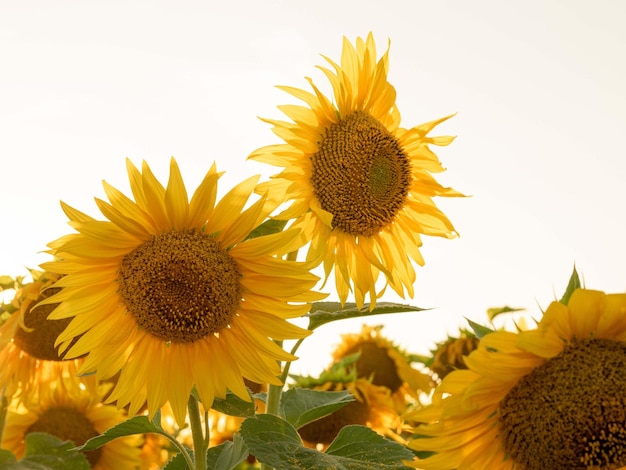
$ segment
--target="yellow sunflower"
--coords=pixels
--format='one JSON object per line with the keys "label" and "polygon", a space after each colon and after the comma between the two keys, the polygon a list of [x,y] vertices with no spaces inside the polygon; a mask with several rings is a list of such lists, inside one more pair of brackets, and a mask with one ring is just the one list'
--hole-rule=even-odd
{"label": "yellow sunflower", "polygon": [[431,130],[450,116],[407,129],[400,127],[400,115],[395,103],[396,91],[387,80],[388,66],[388,50],[377,62],[375,41],[370,33],[365,41],[358,37],[355,47],[345,37],[340,65],[326,58],[333,69],[320,67],[332,85],[334,102],[328,98],[308,79],[314,93],[291,87],[279,87],[304,102],[307,106],[291,105],[278,106],[293,122],[265,119],[285,144],[267,146],[254,151],[249,158],[285,168],[264,186],[286,195],[294,202],[278,218],[294,220],[294,225],[302,228],[311,243],[307,254],[308,260],[323,261],[327,278],[334,267],[337,292],[343,304],[351,289],[360,308],[368,292],[373,306],[377,300],[376,283],[381,271],[390,286],[403,298],[405,290],[412,298],[415,273],[411,260],[423,266],[424,261],[419,250],[422,234],[452,238],[457,235],[450,221],[435,205],[432,198],[436,196],[462,196],[458,192],[441,186],[430,174],[444,170],[429,144],[448,145],[454,137],[429,137]]}
{"label": "yellow sunflower", "polygon": [[[112,405],[104,405],[101,401],[103,394],[84,389],[76,380],[60,379],[48,381],[46,387],[42,386],[38,403],[32,401],[14,406],[8,411],[2,442],[2,447],[14,453],[18,458],[22,458],[25,450],[25,436],[32,432],[44,432],[55,436],[63,440],[69,440],[78,445],[82,445],[89,439],[126,420],[127,415]],[[94,470],[119,470],[139,468],[141,437],[131,436],[116,439],[96,450],[85,452],[85,456]]]}
{"label": "yellow sunflower", "polygon": [[395,402],[397,411],[403,413],[410,401],[419,401],[421,391],[428,393],[432,389],[431,378],[411,366],[407,354],[390,340],[384,337],[381,332],[383,325],[373,326],[363,325],[360,333],[342,335],[342,343],[333,351],[332,355],[335,362],[354,354],[358,352],[359,356],[354,363],[357,377],[371,379],[372,384],[387,387],[390,391]]}
{"label": "yellow sunflower", "polygon": [[[76,377],[80,360],[64,360],[55,346],[55,340],[68,324],[70,319],[48,320],[48,314],[55,308],[54,304],[38,306],[37,303],[49,297],[60,289],[51,287],[59,278],[58,274],[33,270],[31,274],[33,280],[24,284],[17,290],[11,305],[16,309],[5,323],[0,326],[0,388],[5,387],[5,395],[37,400],[40,382],[63,377]],[[92,383],[87,380],[82,383]]]}
{"label": "yellow sunflower", "polygon": [[266,219],[277,203],[263,197],[244,209],[259,177],[249,178],[237,185],[216,204],[218,173],[213,165],[189,201],[177,163],[172,157],[167,188],[161,185],[144,161],[141,172],[128,160],[127,167],[134,201],[105,182],[104,187],[109,202],[95,199],[107,221],[96,220],[62,203],[70,224],[77,232],[58,239],[49,245],[57,260],[46,264],[45,268],[65,275],[54,285],[62,290],[43,303],[59,303],[50,318],[74,318],[57,340],[64,352],[75,337],[81,337],[67,351],[68,358],[87,354],[80,373],[95,372],[100,381],[120,374],[108,401],[115,401],[134,415],[147,402],[150,417],[168,401],[179,424],[184,423],[187,402],[194,384],[204,407],[210,408],[215,396],[224,397],[227,389],[244,399],[250,400],[243,379],[280,385],[278,361],[290,361],[297,358],[284,351],[273,341],[306,337],[310,332],[285,321],[306,314],[310,302],[324,297],[310,290],[318,280],[304,264],[282,259],[284,253],[294,250],[299,231],[293,230],[248,239],[249,233]]}
{"label": "yellow sunflower", "polygon": [[443,470],[448,469],[617,469],[626,466],[626,374],[626,294],[606,294],[600,291],[576,289],[567,304],[552,302],[536,329],[515,333],[500,331],[488,334],[481,339],[478,349],[464,359],[468,369],[451,372],[436,390],[432,405],[417,413],[415,419],[426,424],[415,429],[417,437],[408,445],[415,450],[436,453],[414,465],[418,468]]}

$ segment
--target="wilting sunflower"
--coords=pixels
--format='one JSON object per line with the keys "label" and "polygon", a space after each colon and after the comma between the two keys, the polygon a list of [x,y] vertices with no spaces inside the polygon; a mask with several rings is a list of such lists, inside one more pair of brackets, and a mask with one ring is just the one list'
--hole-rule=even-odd
{"label": "wilting sunflower", "polygon": [[408,398],[415,402],[419,400],[421,392],[429,392],[432,386],[430,378],[411,366],[407,353],[381,334],[382,325],[374,326],[363,325],[360,333],[342,335],[342,342],[332,353],[334,362],[358,353],[360,357],[354,362],[357,378],[369,378],[374,385],[387,387],[390,391],[395,402],[397,411],[403,413],[409,403]]}
{"label": "wilting sunflower", "polygon": [[[62,440],[69,440],[78,445],[82,445],[89,439],[126,420],[127,414],[113,405],[105,405],[101,402],[102,394],[84,389],[78,381],[65,379],[47,381],[46,388],[42,386],[38,402],[31,401],[19,404],[8,412],[2,442],[2,447],[11,451],[20,459],[24,455],[26,435],[32,432],[42,432],[50,434]],[[141,439],[137,436],[129,436],[116,439],[93,451],[85,452],[85,456],[94,470],[119,470],[139,468]]]}
{"label": "wilting sunflower", "polygon": [[356,303],[361,307],[368,292],[372,306],[377,301],[376,282],[381,271],[390,286],[402,297],[406,290],[412,298],[415,273],[411,260],[421,265],[425,262],[420,254],[421,234],[454,238],[456,233],[450,221],[433,203],[434,196],[461,196],[458,192],[441,186],[430,174],[444,170],[428,144],[448,145],[454,138],[428,136],[432,129],[450,116],[407,129],[401,127],[395,89],[387,80],[388,66],[388,51],[377,61],[374,38],[370,33],[365,41],[358,37],[355,48],[345,37],[340,65],[326,58],[333,69],[320,67],[332,85],[334,102],[328,98],[308,79],[314,93],[291,87],[279,87],[304,102],[307,106],[285,105],[279,107],[293,122],[265,119],[286,143],[264,147],[253,152],[249,158],[286,168],[266,185],[294,202],[278,217],[282,219],[294,219],[294,225],[300,227],[311,241],[307,254],[309,260],[323,261],[327,278],[334,266],[337,292],[344,303],[350,290],[354,291]]}
{"label": "wilting sunflower", "polygon": [[478,348],[464,359],[468,369],[451,372],[436,390],[432,404],[414,416],[419,422],[432,423],[416,428],[417,437],[408,446],[419,451],[431,451],[437,453],[415,464],[418,468],[438,470],[487,468],[492,469],[617,469],[626,466],[626,374],[626,294],[606,294],[599,291],[580,289],[574,291],[567,305],[556,301],[550,305],[536,329],[515,333],[500,331],[488,334],[482,338]]}
{"label": "wilting sunflower", "polygon": [[244,209],[256,183],[256,176],[238,184],[216,204],[218,173],[213,165],[189,201],[177,163],[172,158],[167,189],[161,185],[144,161],[141,173],[129,160],[127,166],[134,201],[106,183],[104,188],[110,203],[96,198],[97,205],[109,221],[96,220],[62,203],[62,207],[77,233],[60,238],[49,245],[58,260],[46,264],[46,268],[66,275],[54,285],[62,290],[43,303],[59,303],[50,318],[74,318],[57,340],[63,351],[75,337],[81,336],[67,352],[68,358],[88,354],[80,371],[86,373],[95,372],[101,381],[120,373],[109,400],[129,408],[132,416],[147,402],[150,417],[169,400],[178,424],[184,423],[187,402],[194,384],[205,407],[210,408],[215,396],[224,397],[227,389],[244,399],[250,400],[243,379],[280,385],[278,361],[291,361],[296,357],[284,351],[273,341],[306,337],[310,332],[285,321],[308,312],[308,302],[324,297],[310,290],[318,280],[304,264],[281,259],[284,253],[294,250],[298,232],[293,230],[248,239],[251,231],[265,220],[276,204],[263,197]]}
{"label": "wilting sunflower", "polygon": [[[49,297],[60,289],[51,287],[59,278],[58,274],[33,270],[31,274],[32,282],[26,282],[17,290],[11,305],[15,310],[5,323],[0,327],[0,388],[5,387],[5,395],[37,400],[40,383],[62,377],[76,377],[80,360],[65,360],[54,345],[57,337],[69,323],[69,319],[50,320],[46,318],[54,308],[54,304],[38,306],[37,303]],[[86,384],[91,381],[82,381]]]}

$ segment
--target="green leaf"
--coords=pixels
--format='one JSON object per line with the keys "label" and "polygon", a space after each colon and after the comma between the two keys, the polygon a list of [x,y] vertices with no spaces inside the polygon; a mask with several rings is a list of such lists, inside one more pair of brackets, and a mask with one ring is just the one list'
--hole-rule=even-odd
{"label": "green leaf", "polygon": [[[190,470],[184,457],[182,453],[177,453],[165,466],[162,470]],[[193,452],[190,450],[187,451],[193,456]]]}
{"label": "green leaf", "polygon": [[28,434],[25,438],[25,449],[24,458],[18,463],[28,469],[43,468],[50,470],[90,470],[91,466],[84,455],[76,449],[74,443],[70,441],[63,441],[56,437],[45,433],[36,432]]}
{"label": "green leaf", "polygon": [[160,434],[172,439],[172,437],[153,421],[150,421],[147,416],[136,416],[107,430],[102,434],[88,440],[81,446],[77,447],[78,450],[87,451],[93,450],[98,448],[117,438],[131,435],[149,433],[155,433]]}
{"label": "green leaf", "polygon": [[247,238],[248,239],[256,238],[257,237],[276,233],[281,232],[284,228],[288,220],[282,220],[268,219],[260,225],[251,231]]}
{"label": "green leaf", "polygon": [[[240,427],[240,433],[248,447],[251,454],[255,456],[260,462],[268,464],[278,468],[284,468],[282,464],[283,459],[294,453],[302,446],[302,442],[295,428],[286,421],[276,416],[267,414],[260,414],[255,417],[244,420]],[[278,457],[276,459],[272,458],[272,454]],[[281,465],[274,465],[277,461]]]}
{"label": "green leaf", "polygon": [[495,331],[485,326],[479,324],[467,318],[466,319],[477,338],[479,338],[479,339],[483,337],[487,334],[494,332]]}
{"label": "green leaf", "polygon": [[525,310],[522,308],[514,308],[507,306],[502,306],[504,307],[492,308],[487,309],[487,313],[489,320],[492,320],[497,316],[502,314],[516,312]]}
{"label": "green leaf", "polygon": [[233,434],[233,441],[226,441],[219,445],[208,450],[207,459],[207,468],[218,470],[231,470],[235,468],[248,457],[249,451],[247,446],[244,441],[238,433]]}
{"label": "green leaf", "polygon": [[348,391],[323,391],[294,387],[282,393],[279,414],[294,427],[298,429],[308,423],[314,421],[330,414],[346,405],[355,399]]}
{"label": "green leaf", "polygon": [[[326,451],[327,454],[352,460],[363,462],[377,463],[379,468],[392,468],[394,469],[409,468],[403,465],[397,466],[401,461],[413,459],[413,453],[403,445],[384,438],[371,429],[365,426],[355,425],[348,425],[342,429]],[[371,466],[351,466],[345,468],[354,468],[371,469]]]}
{"label": "green leaf", "polygon": [[310,313],[305,316],[309,318],[309,330],[313,330],[324,324],[334,321],[345,319],[362,317],[375,315],[428,310],[423,308],[402,304],[390,303],[377,303],[375,309],[369,310],[368,304],[359,310],[354,303],[347,303],[343,306],[338,302],[317,302],[312,304]]}
{"label": "green leaf", "polygon": [[256,408],[254,400],[251,397],[250,401],[246,401],[229,391],[228,391],[225,399],[215,398],[212,407],[215,410],[231,416],[242,417],[251,417],[256,415]]}
{"label": "green leaf", "polygon": [[560,303],[567,305],[572,294],[575,290],[582,287],[580,279],[575,266],[569,280],[567,287],[565,292],[560,300]]}
{"label": "green leaf", "polygon": [[4,449],[0,449],[0,469],[4,468],[3,465],[16,463],[18,461],[17,460],[14,454],[8,450]]}
{"label": "green leaf", "polygon": [[348,426],[341,430],[337,437],[325,453],[304,446],[296,430],[289,423],[274,415],[263,414],[243,421],[240,431],[252,454],[262,463],[280,470],[302,470],[331,468],[338,470],[400,470],[409,469],[401,463],[403,459],[413,460],[413,454],[403,446],[380,436],[369,428],[362,426]]}

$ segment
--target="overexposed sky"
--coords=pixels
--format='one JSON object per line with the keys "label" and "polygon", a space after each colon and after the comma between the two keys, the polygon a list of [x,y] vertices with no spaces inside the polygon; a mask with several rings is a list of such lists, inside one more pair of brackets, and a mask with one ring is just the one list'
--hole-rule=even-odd
{"label": "overexposed sky", "polygon": [[[221,181],[222,193],[251,174],[271,175],[278,169],[244,160],[249,153],[260,146],[281,142],[257,116],[282,118],[275,106],[296,101],[273,86],[286,85],[309,89],[304,77],[309,75],[327,93],[330,87],[315,66],[324,63],[320,53],[338,61],[344,34],[351,40],[373,31],[381,54],[391,40],[389,79],[395,86],[404,128],[452,113],[459,113],[437,131],[458,136],[451,146],[436,150],[447,170],[438,179],[473,197],[439,202],[462,236],[454,241],[424,238],[425,267],[418,270],[414,306],[434,307],[432,311],[367,320],[386,323],[385,332],[411,352],[422,353],[463,324],[463,316],[483,322],[486,308],[505,304],[528,308],[535,315],[563,290],[574,262],[591,288],[620,292],[626,289],[625,209],[626,155],[626,5],[621,1],[402,1],[148,2],[38,1],[0,3],[0,221],[0,274],[19,274],[47,259],[39,253],[49,241],[71,231],[60,208],[59,199],[97,218],[94,196],[103,197],[102,179],[127,192],[124,157],[138,164],[145,158],[162,181],[166,179],[170,155],[177,158],[187,185],[194,189],[213,161],[227,173]],[[293,370],[311,373],[321,368],[320,354],[339,341],[339,333],[359,330],[361,320],[321,328],[301,349],[302,360]]]}

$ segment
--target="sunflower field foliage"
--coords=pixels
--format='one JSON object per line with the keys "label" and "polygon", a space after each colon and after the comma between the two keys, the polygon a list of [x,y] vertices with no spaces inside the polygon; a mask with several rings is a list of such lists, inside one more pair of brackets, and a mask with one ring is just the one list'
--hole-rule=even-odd
{"label": "sunflower field foliage", "polygon": [[[403,127],[394,86],[388,81],[389,48],[379,55],[373,35],[351,41],[345,37],[340,59],[320,67],[332,93],[327,95],[309,78],[307,88],[278,87],[302,104],[278,106],[286,120],[265,119],[280,141],[252,151],[247,158],[279,168],[266,182],[254,175],[241,180],[218,199],[219,162],[209,164],[197,188],[187,188],[175,157],[171,159],[168,180],[159,180],[145,161],[138,165],[126,159],[130,195],[103,181],[104,198],[95,197],[100,214],[93,216],[61,201],[71,232],[47,244],[49,260],[23,274],[0,276],[0,469],[202,470],[299,469],[626,469],[626,294],[610,294],[584,288],[575,269],[563,296],[550,304],[537,320],[516,319],[514,328],[495,327],[494,319],[519,311],[509,306],[488,309],[488,326],[460,318],[458,334],[440,340],[426,356],[405,350],[385,334],[380,315],[421,312],[424,308],[385,300],[387,287],[402,298],[414,298],[415,266],[425,264],[420,249],[425,235],[453,239],[458,235],[450,219],[435,205],[438,197],[463,197],[462,193],[439,184],[434,175],[445,170],[432,148],[452,144],[453,137],[433,134],[437,126],[452,116],[437,117],[427,123]],[[289,373],[301,343],[331,322],[357,318],[364,322],[360,331],[344,334],[316,377]]]}

